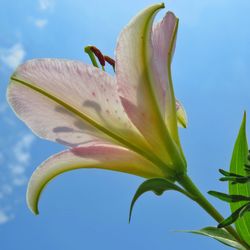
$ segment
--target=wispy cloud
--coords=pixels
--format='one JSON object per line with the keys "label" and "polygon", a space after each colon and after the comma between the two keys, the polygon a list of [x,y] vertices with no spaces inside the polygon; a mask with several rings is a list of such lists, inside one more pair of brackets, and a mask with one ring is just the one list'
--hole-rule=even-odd
{"label": "wispy cloud", "polygon": [[34,22],[35,26],[39,28],[43,28],[48,24],[48,20],[46,19],[35,19]]}
{"label": "wispy cloud", "polygon": [[17,187],[21,186],[27,183],[26,170],[30,163],[31,157],[30,153],[32,144],[35,138],[32,134],[28,133],[30,134],[25,134],[20,137],[15,139],[19,140],[12,144],[12,140],[8,140],[10,145],[5,145],[6,150],[2,150],[0,157],[0,167],[1,171],[0,182],[0,224],[4,224],[14,217],[13,212],[13,196],[15,195],[15,191],[17,191]]}
{"label": "wispy cloud", "polygon": [[15,144],[13,148],[13,152],[17,162],[24,165],[28,164],[30,160],[30,155],[29,150],[34,140],[34,136],[31,134],[26,134]]}
{"label": "wispy cloud", "polygon": [[12,137],[13,133],[12,134],[10,130],[10,136],[5,136],[4,138],[0,138],[0,144],[1,148],[0,157],[0,168],[1,172],[0,179],[0,224],[4,224],[14,217],[13,212],[13,201],[17,191],[18,191],[18,187],[22,186],[27,183],[26,171],[29,166],[31,159],[31,151],[32,145],[35,139],[34,135],[30,133],[26,133],[18,136]]}
{"label": "wispy cloud", "polygon": [[13,190],[12,186],[8,184],[4,184],[4,186],[3,184],[0,190],[0,199],[2,199],[7,196],[11,194]]}
{"label": "wispy cloud", "polygon": [[13,147],[14,162],[9,164],[9,168],[12,179],[12,184],[16,186],[20,186],[26,183],[27,179],[25,174],[26,168],[27,168],[29,164],[31,159],[30,150],[35,138],[34,135],[30,134],[24,134],[20,139]]}
{"label": "wispy cloud", "polygon": [[13,220],[13,215],[10,215],[6,212],[2,210],[0,210],[0,224],[3,224],[11,220],[12,218]]}
{"label": "wispy cloud", "polygon": [[53,10],[55,2],[54,0],[39,0],[39,9],[42,11]]}
{"label": "wispy cloud", "polygon": [[7,48],[0,48],[0,59],[2,62],[3,63],[9,67],[9,68],[14,69],[19,65],[21,64],[25,57],[26,53],[26,52],[22,44],[21,43],[17,43],[12,46],[13,47]]}
{"label": "wispy cloud", "polygon": [[38,0],[38,8],[42,14],[40,17],[29,17],[30,21],[38,28],[41,29],[45,28],[48,24],[49,18],[48,19],[48,14],[51,14],[54,10],[55,4],[55,0]]}

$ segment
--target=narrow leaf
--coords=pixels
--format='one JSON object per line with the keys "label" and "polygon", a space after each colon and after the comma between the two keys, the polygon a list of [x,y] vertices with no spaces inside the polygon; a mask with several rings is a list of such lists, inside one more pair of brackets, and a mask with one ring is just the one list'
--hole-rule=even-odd
{"label": "narrow leaf", "polygon": [[237,184],[235,183],[241,184],[245,184],[249,182],[250,182],[250,176],[244,176],[238,177],[230,176],[226,176],[228,177],[224,177],[220,178],[220,181],[228,181],[232,183],[233,184]]}
{"label": "narrow leaf", "polygon": [[212,227],[207,227],[200,230],[197,230],[183,231],[189,233],[197,234],[209,237],[214,239],[228,246],[241,250],[245,250],[245,248],[235,240],[235,238],[230,235],[226,230],[218,228]]}
{"label": "narrow leaf", "polygon": [[250,212],[250,203],[249,203],[241,210],[240,215],[241,218],[245,213]]}
{"label": "narrow leaf", "polygon": [[246,211],[247,213],[246,207],[249,207],[249,204],[244,204],[244,205],[236,210],[227,218],[218,225],[218,228],[222,228],[230,225],[236,221],[241,217],[242,217],[242,214],[243,216]]}
{"label": "narrow leaf", "polygon": [[219,169],[219,172],[225,176],[229,176],[242,177],[241,175],[238,175],[234,173],[231,173],[222,169]]}
{"label": "narrow leaf", "polygon": [[[230,166],[230,172],[241,175],[245,175],[244,167],[247,162],[248,152],[248,146],[246,134],[246,112],[244,115],[240,129],[235,143],[231,161]],[[246,214],[238,219],[235,223],[236,228],[242,239],[246,241],[250,245],[250,214]],[[239,195],[250,196],[250,183],[244,184],[237,184],[233,185],[229,183],[229,195]],[[230,203],[231,211],[234,212],[245,204],[245,202],[240,202],[236,203]]]}
{"label": "narrow leaf", "polygon": [[221,200],[228,202],[233,202],[246,201],[250,201],[250,197],[248,197],[241,195],[230,195],[223,193],[215,191],[209,191],[208,193],[213,196]]}
{"label": "narrow leaf", "polygon": [[[250,165],[246,164],[245,165],[245,170],[247,174],[250,174]],[[248,159],[249,161],[249,157],[248,155]]]}
{"label": "narrow leaf", "polygon": [[185,193],[185,191],[180,188],[180,187],[168,180],[163,178],[153,178],[148,180],[147,180],[140,185],[135,194],[132,200],[130,207],[129,218],[129,222],[131,221],[132,211],[135,203],[140,196],[146,192],[151,191],[155,193],[157,195],[162,195],[164,191],[171,190],[180,191],[178,192]]}

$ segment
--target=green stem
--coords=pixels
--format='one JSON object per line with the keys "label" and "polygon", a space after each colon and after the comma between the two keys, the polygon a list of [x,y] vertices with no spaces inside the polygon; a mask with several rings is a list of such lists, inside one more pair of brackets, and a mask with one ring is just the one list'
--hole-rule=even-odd
{"label": "green stem", "polygon": [[[195,201],[197,203],[212,217],[219,223],[224,220],[223,216],[217,211],[211,203],[207,200],[196,186],[189,177],[188,175],[183,175],[178,179],[178,183],[184,188],[192,195],[191,199]],[[250,246],[240,238],[238,234],[233,227],[229,226],[225,228],[238,242],[249,250]]]}

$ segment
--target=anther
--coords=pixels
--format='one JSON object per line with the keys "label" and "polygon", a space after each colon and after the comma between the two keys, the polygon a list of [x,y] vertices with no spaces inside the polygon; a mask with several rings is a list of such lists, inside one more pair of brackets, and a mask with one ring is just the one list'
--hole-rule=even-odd
{"label": "anther", "polygon": [[106,62],[112,66],[115,73],[115,60],[110,57],[106,55],[103,55],[102,53],[97,47],[93,46],[86,46],[84,50],[89,56],[92,62],[92,63],[95,67],[99,67],[97,62],[96,59],[97,58],[99,62],[102,67],[103,70],[105,71],[104,67]]}
{"label": "anther", "polygon": [[104,58],[106,62],[110,64],[113,68],[114,72],[115,70],[115,60],[108,56],[104,55]]}
{"label": "anther", "polygon": [[105,64],[105,60],[103,55],[99,49],[94,46],[90,46],[90,49],[98,59],[102,67],[103,66],[104,68]]}

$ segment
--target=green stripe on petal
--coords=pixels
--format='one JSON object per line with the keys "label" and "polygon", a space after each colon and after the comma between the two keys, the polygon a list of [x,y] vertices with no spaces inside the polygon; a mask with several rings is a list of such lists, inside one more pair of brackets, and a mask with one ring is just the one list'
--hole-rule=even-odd
{"label": "green stripe on petal", "polygon": [[93,143],[87,145],[74,148],[62,152],[51,157],[39,166],[33,173],[28,185],[27,196],[27,204],[33,213],[38,214],[38,201],[43,190],[48,183],[57,176],[65,172],[82,168],[95,168],[104,169],[122,172],[148,178],[157,177],[163,177],[163,173],[158,168],[148,161],[137,154],[124,148],[102,143]]}
{"label": "green stripe on petal", "polygon": [[16,113],[33,131],[41,137],[51,140],[73,147],[90,141],[103,140],[122,145],[142,155],[159,166],[165,169],[168,173],[172,171],[155,155],[151,152],[144,139],[130,121],[121,105],[114,78],[106,73],[93,66],[86,65],[80,62],[56,59],[39,59],[30,61],[20,66],[11,78],[11,83],[8,89],[8,98],[9,102]]}
{"label": "green stripe on petal", "polygon": [[[42,119],[44,127],[49,127],[46,123],[53,122],[53,119],[62,113],[68,118],[72,120],[71,128],[73,128],[74,113],[73,109],[84,115],[85,119],[106,128],[108,130],[112,131],[129,140],[133,139],[139,143],[143,141],[137,130],[130,121],[125,113],[120,101],[117,91],[115,78],[100,70],[92,66],[86,65],[81,62],[69,60],[53,59],[35,59],[27,62],[19,67],[11,77],[12,83],[9,87],[8,92],[8,98],[11,105],[18,115],[39,135],[48,139],[55,140],[56,137],[55,133],[48,131],[42,131],[41,125]],[[75,128],[82,127],[85,133],[95,134],[95,131],[89,132],[87,128],[86,122],[75,121]],[[36,106],[42,107],[48,105],[54,113],[53,117],[46,115],[45,109],[40,112],[36,110]],[[63,105],[71,114],[64,112],[59,108]],[[55,105],[48,104],[49,100],[53,101]],[[44,117],[39,120],[39,116]],[[98,136],[104,136],[99,133]],[[58,124],[53,125],[58,126]]]}
{"label": "green stripe on petal", "polygon": [[130,119],[133,123],[144,136],[146,140],[150,143],[153,148],[157,148],[157,154],[168,164],[172,165],[177,170],[179,167],[182,172],[185,167],[185,161],[180,150],[169,133],[159,106],[155,82],[155,77],[152,68],[153,53],[151,36],[152,34],[152,26],[154,18],[158,11],[162,8],[164,8],[164,4],[155,4],[140,12],[125,28],[120,35],[116,51],[116,72],[122,103]]}

